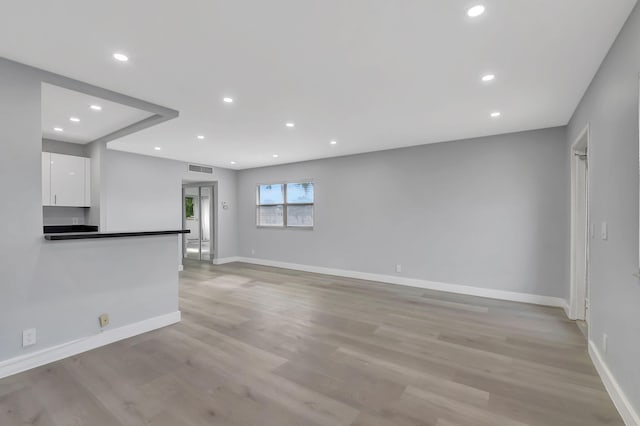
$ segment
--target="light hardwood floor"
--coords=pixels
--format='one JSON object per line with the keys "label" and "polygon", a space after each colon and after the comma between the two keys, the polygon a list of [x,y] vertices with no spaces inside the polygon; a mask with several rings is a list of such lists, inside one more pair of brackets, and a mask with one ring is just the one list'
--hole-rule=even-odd
{"label": "light hardwood floor", "polygon": [[27,425],[232,425],[286,426],[291,425],[434,425],[438,426],[529,425],[578,426],[623,424],[589,359],[584,336],[560,309],[521,304],[237,263],[220,266],[189,262],[181,276],[180,307],[184,318],[181,323],[14,376],[0,380],[0,426]]}

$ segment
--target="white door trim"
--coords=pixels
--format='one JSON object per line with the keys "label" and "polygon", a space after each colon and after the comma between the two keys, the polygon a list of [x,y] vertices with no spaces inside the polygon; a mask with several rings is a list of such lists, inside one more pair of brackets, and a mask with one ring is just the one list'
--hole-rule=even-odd
{"label": "white door trim", "polygon": [[571,205],[570,250],[570,286],[569,317],[572,319],[585,319],[585,310],[587,283],[590,279],[590,269],[588,266],[590,258],[589,250],[590,244],[590,201],[591,197],[590,192],[590,169],[587,163],[586,170],[586,231],[585,240],[584,255],[586,259],[584,281],[579,283],[576,271],[576,261],[577,251],[576,242],[577,232],[581,231],[577,229],[576,218],[578,213],[577,198],[577,173],[579,172],[578,161],[582,161],[575,154],[584,150],[583,142],[586,138],[587,155],[590,155],[589,149],[590,143],[590,126],[588,123],[574,141],[571,147],[570,153],[571,175]]}

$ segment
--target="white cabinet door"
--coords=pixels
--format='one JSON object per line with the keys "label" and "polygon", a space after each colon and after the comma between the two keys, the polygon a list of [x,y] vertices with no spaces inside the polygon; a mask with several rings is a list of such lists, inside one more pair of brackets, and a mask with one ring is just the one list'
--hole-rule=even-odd
{"label": "white cabinet door", "polygon": [[73,206],[80,207],[85,206],[85,158],[73,156],[51,153],[51,203],[55,206]]}
{"label": "white cabinet door", "polygon": [[42,156],[42,202],[43,206],[51,206],[51,154],[43,151]]}

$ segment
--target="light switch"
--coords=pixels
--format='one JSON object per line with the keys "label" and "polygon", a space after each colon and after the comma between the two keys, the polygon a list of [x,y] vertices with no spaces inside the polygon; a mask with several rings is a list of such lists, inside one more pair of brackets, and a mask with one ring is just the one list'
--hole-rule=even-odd
{"label": "light switch", "polygon": [[601,239],[603,240],[607,240],[608,238],[608,231],[607,222],[602,222],[601,227]]}

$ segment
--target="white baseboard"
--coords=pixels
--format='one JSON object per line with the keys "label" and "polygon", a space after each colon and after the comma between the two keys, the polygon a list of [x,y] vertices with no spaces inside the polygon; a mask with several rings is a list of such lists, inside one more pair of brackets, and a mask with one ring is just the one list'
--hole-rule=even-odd
{"label": "white baseboard", "polygon": [[568,301],[562,299],[563,304],[562,307],[568,319],[575,320],[575,318],[572,318],[570,306]]}
{"label": "white baseboard", "polygon": [[290,263],[277,261],[244,257],[234,257],[232,261],[248,263],[316,273],[351,278],[408,286],[454,293],[503,300],[557,307],[568,309],[567,302],[561,298],[514,292],[455,284],[450,284],[411,278],[338,269]]}
{"label": "white baseboard", "polygon": [[155,317],[135,323],[120,327],[106,330],[101,333],[55,346],[0,362],[0,378],[9,376],[56,361],[112,343],[121,340],[170,325],[179,322],[181,318],[180,310],[171,313]]}
{"label": "white baseboard", "polygon": [[212,262],[215,265],[220,265],[228,263],[243,261],[240,257],[235,256],[233,257],[221,258],[213,259]]}
{"label": "white baseboard", "polygon": [[640,426],[640,416],[631,404],[615,378],[604,361],[598,349],[594,343],[590,340],[589,345],[589,354],[604,384],[606,389],[614,403],[622,418],[627,426]]}

